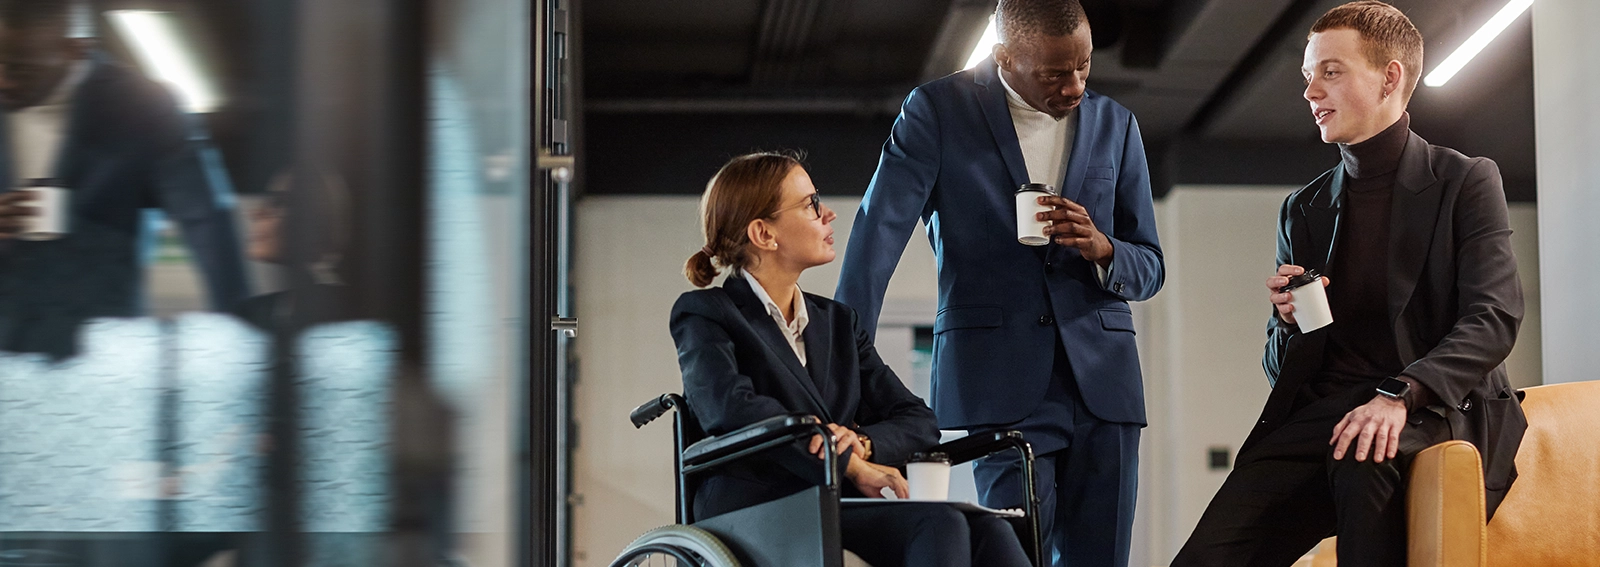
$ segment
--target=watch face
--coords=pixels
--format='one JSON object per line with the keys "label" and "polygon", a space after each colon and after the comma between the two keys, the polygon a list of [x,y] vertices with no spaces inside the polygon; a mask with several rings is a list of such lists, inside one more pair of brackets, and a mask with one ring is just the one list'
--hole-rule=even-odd
{"label": "watch face", "polygon": [[1410,385],[1404,381],[1394,378],[1386,378],[1377,388],[1378,392],[1387,396],[1395,398],[1399,398],[1404,396],[1408,392]]}

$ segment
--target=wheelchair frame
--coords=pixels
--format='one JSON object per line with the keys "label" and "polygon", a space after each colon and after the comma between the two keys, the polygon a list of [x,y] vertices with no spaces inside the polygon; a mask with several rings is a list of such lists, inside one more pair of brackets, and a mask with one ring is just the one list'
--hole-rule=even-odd
{"label": "wheelchair frame", "polygon": [[[826,448],[823,461],[823,482],[814,489],[761,505],[794,506],[796,501],[810,506],[810,498],[821,497],[824,524],[833,524],[820,532],[827,549],[822,550],[825,565],[834,565],[842,555],[842,547],[838,545],[837,515],[839,507],[840,485],[832,436],[822,420],[812,415],[796,414],[773,417],[720,436],[707,436],[700,428],[685,400],[679,394],[667,393],[638,406],[630,414],[630,421],[639,429],[674,408],[674,457],[677,524],[699,524],[693,516],[693,485],[689,477],[816,434],[821,436]],[[970,435],[927,450],[947,454],[954,466],[1005,450],[1018,450],[1023,458],[1025,524],[1019,534],[1025,550],[1036,567],[1047,565],[1038,524],[1039,504],[1035,488],[1032,448],[1017,431],[995,431]],[[712,532],[734,541],[742,539],[724,528]],[[734,549],[742,558],[752,555],[750,550]],[[740,513],[735,511],[708,519],[713,520]],[[819,489],[821,494],[809,495]]]}

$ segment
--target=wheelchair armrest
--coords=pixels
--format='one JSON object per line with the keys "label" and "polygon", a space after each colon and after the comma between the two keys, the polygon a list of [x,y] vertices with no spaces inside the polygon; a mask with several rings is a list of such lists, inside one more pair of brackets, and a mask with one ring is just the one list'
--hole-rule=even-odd
{"label": "wheelchair armrest", "polygon": [[1000,451],[1020,447],[1023,442],[1022,432],[1009,430],[977,433],[936,446],[926,451],[945,453],[949,458],[952,465],[958,465],[978,459]]}
{"label": "wheelchair armrest", "polygon": [[800,414],[792,414],[769,418],[723,435],[706,438],[685,448],[682,455],[683,467],[699,467],[753,449],[766,449],[772,444],[789,441],[814,434],[823,422],[815,416]]}

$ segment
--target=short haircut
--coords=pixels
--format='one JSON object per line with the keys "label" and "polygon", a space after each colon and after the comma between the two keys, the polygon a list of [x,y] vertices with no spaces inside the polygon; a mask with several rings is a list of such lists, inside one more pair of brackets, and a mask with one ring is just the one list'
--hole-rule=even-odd
{"label": "short haircut", "polygon": [[1311,30],[1310,35],[1334,29],[1350,29],[1358,32],[1364,43],[1363,51],[1369,63],[1380,70],[1390,61],[1399,61],[1403,67],[1402,89],[1405,101],[1409,101],[1420,76],[1424,50],[1424,41],[1420,32],[1400,10],[1386,3],[1375,0],[1360,0],[1333,8],[1316,21]]}
{"label": "short haircut", "polygon": [[1079,0],[1000,0],[995,15],[998,37],[1001,43],[1014,46],[1019,42],[1028,42],[1042,36],[1058,37],[1073,34],[1086,19]]}

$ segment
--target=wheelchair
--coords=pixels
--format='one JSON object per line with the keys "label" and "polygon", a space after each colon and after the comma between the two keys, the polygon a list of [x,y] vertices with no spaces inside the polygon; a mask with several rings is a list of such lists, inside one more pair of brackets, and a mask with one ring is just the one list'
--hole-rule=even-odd
{"label": "wheelchair", "polygon": [[[822,420],[812,415],[795,414],[773,417],[720,436],[706,436],[682,396],[668,392],[633,409],[630,420],[638,429],[674,409],[676,523],[646,532],[624,549],[610,566],[670,565],[708,567],[847,567],[868,565],[842,548],[839,525],[841,482],[835,466],[834,440]],[[708,518],[694,518],[693,503],[697,475],[813,436],[819,434],[826,447],[821,464],[821,483],[790,496]],[[927,450],[946,454],[954,466],[1003,451],[1014,450],[1021,454],[1024,480],[1023,517],[1007,518],[1035,567],[1047,565],[1038,524],[1039,504],[1035,491],[1032,448],[1017,431],[996,431],[970,435]]]}

